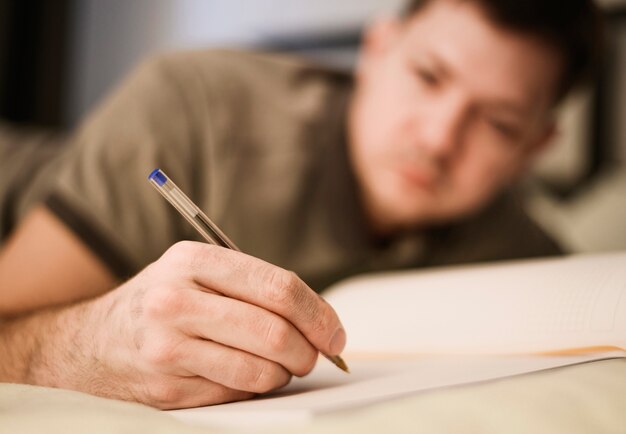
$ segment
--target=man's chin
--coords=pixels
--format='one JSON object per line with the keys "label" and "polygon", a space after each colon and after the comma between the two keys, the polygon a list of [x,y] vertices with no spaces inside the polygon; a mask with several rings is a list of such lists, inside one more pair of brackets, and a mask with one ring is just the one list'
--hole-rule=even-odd
{"label": "man's chin", "polygon": [[375,220],[388,228],[408,228],[442,224],[450,220],[442,208],[441,198],[435,190],[417,187],[413,184],[408,187],[403,182],[401,178],[396,176],[380,177],[377,184],[370,187],[368,210],[373,213]]}
{"label": "man's chin", "polygon": [[426,203],[411,203],[411,206],[407,206],[407,199],[395,198],[388,197],[379,201],[378,212],[381,223],[388,228],[403,229],[424,226],[433,220],[433,216],[428,212],[424,212],[433,208]]}

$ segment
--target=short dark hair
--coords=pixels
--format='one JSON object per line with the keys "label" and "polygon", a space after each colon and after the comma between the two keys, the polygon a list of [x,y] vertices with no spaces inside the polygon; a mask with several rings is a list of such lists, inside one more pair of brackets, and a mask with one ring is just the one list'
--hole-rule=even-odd
{"label": "short dark hair", "polygon": [[[564,67],[556,90],[555,103],[561,100],[569,91],[591,79],[600,67],[600,58],[603,45],[603,29],[601,12],[592,0],[447,0],[451,1],[470,1],[478,5],[494,23],[510,29],[538,37],[555,48],[562,56]],[[409,0],[404,11],[404,17],[412,16],[428,4],[436,0]]]}

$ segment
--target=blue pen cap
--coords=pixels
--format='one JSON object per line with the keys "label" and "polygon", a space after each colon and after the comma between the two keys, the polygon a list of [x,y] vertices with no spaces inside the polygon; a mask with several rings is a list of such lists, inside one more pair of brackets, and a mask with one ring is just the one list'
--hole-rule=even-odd
{"label": "blue pen cap", "polygon": [[168,180],[165,174],[158,168],[151,172],[148,178],[150,180],[154,181],[159,186],[163,186]]}

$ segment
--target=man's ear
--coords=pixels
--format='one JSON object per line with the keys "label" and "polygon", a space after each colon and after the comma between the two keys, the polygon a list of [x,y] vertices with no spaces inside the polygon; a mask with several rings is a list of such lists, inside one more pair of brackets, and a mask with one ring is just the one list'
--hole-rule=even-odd
{"label": "man's ear", "polygon": [[388,53],[398,38],[400,33],[401,23],[399,19],[390,17],[386,18],[379,18],[369,25],[365,29],[359,55],[359,59],[357,67],[357,72],[367,68],[378,59]]}

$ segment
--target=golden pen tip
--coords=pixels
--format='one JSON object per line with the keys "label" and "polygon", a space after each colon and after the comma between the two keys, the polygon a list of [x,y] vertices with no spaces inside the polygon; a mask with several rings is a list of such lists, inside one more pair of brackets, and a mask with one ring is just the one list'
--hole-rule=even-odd
{"label": "golden pen tip", "polygon": [[329,356],[325,355],[325,357],[339,368],[345,372],[348,373],[350,372],[348,367],[344,360],[339,356]]}

